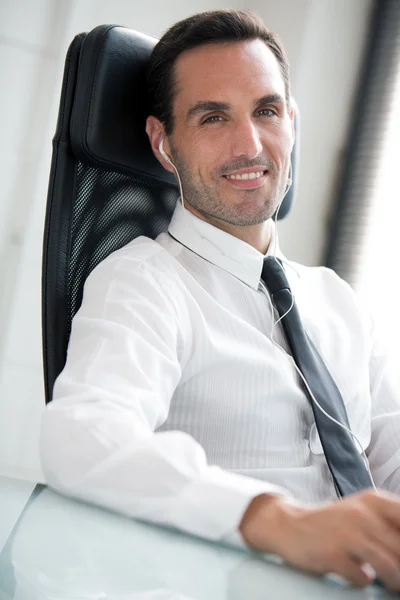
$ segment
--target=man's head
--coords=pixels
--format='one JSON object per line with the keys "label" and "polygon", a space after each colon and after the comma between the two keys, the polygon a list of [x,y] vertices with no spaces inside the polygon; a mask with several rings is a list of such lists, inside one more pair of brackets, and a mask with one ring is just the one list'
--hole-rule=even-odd
{"label": "man's head", "polygon": [[153,50],[148,73],[148,85],[152,116],[148,117],[146,129],[155,154],[166,169],[175,172],[158,151],[162,139],[164,149],[178,170],[181,178],[184,195],[190,210],[202,218],[226,230],[231,226],[248,226],[263,223],[274,213],[283,195],[286,186],[290,156],[293,143],[293,112],[290,105],[289,67],[280,43],[255,14],[245,11],[228,10],[202,13],[181,21],[170,28]]}

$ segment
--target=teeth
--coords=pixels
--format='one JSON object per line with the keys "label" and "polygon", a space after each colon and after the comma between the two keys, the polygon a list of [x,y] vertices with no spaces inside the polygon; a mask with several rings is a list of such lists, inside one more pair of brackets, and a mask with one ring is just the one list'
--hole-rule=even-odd
{"label": "teeth", "polygon": [[257,179],[263,176],[264,172],[260,172],[255,172],[247,173],[239,175],[231,175],[225,176],[229,179],[244,180],[254,179]]}

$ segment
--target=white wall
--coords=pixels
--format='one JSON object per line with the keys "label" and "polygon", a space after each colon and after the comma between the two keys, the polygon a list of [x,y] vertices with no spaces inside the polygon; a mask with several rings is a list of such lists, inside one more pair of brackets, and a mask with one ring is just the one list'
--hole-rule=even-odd
{"label": "white wall", "polygon": [[[51,141],[55,128],[65,52],[74,35],[102,23],[118,23],[158,36],[173,22],[197,11],[232,6],[227,0],[216,3],[211,0],[155,0],[145,3],[133,0],[0,0],[0,79],[2,83],[0,102],[0,175],[3,191],[0,201],[0,404],[0,473],[36,478],[40,472],[37,444],[40,415],[44,402],[42,376],[40,329],[40,277],[41,243],[51,151]],[[299,184],[296,205],[289,219],[280,225],[281,245],[289,257],[308,264],[318,264],[321,260],[329,218],[331,194],[345,138],[357,76],[371,0],[253,0],[252,6],[240,0],[234,6],[257,8],[268,26],[279,33],[287,49],[292,68],[293,91],[300,108],[302,125]]]}
{"label": "white wall", "polygon": [[0,79],[1,83],[0,112],[0,177],[3,184],[0,202],[0,329],[2,333],[0,343],[0,474],[12,473],[24,477],[35,477],[39,466],[37,447],[39,417],[43,404],[43,392],[40,335],[40,278],[41,242],[49,163],[51,154],[51,141],[56,115],[55,84],[59,84],[60,57],[59,37],[68,14],[68,5],[54,0],[2,0],[0,4]]}

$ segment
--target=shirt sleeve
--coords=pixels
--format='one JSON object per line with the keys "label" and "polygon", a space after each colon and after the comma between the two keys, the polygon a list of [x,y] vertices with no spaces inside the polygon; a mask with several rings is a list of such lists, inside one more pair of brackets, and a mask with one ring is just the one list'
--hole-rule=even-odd
{"label": "shirt sleeve", "polygon": [[387,339],[374,324],[372,330],[372,349],[370,363],[370,378],[372,405],[371,420],[371,440],[366,452],[375,484],[379,488],[396,493],[400,493],[400,381],[398,365],[395,364],[394,354],[390,351]]}
{"label": "shirt sleeve", "polygon": [[116,253],[99,265],[90,275],[85,285],[82,305],[73,322],[66,365],[55,384],[52,402],[47,406],[43,416],[41,434],[41,458],[47,484],[58,492],[97,504],[126,515],[179,529],[204,538],[223,541],[236,545],[244,545],[237,529],[245,510],[253,498],[262,493],[290,496],[286,490],[278,486],[229,472],[207,463],[204,449],[190,436],[182,431],[154,432],[167,418],[171,397],[179,383],[187,358],[190,354],[191,334],[184,307],[177,306],[163,281],[164,274],[144,261]]}

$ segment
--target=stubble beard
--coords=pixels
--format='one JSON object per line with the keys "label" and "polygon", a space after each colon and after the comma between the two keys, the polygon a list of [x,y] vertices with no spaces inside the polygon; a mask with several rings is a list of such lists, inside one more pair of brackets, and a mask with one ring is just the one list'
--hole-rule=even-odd
{"label": "stubble beard", "polygon": [[[277,209],[280,203],[281,194],[277,193],[280,186],[276,183],[274,193],[272,198],[265,198],[258,210],[254,211],[254,204],[252,197],[256,193],[260,194],[260,189],[248,190],[243,190],[248,199],[235,206],[224,203],[218,188],[217,182],[214,186],[209,186],[201,179],[195,179],[186,164],[180,157],[175,147],[171,143],[171,152],[174,163],[179,173],[181,181],[184,199],[187,202],[199,212],[207,218],[217,219],[235,226],[247,226],[256,225],[264,222],[273,216]],[[274,177],[276,182],[276,174],[271,171],[269,176]]]}

